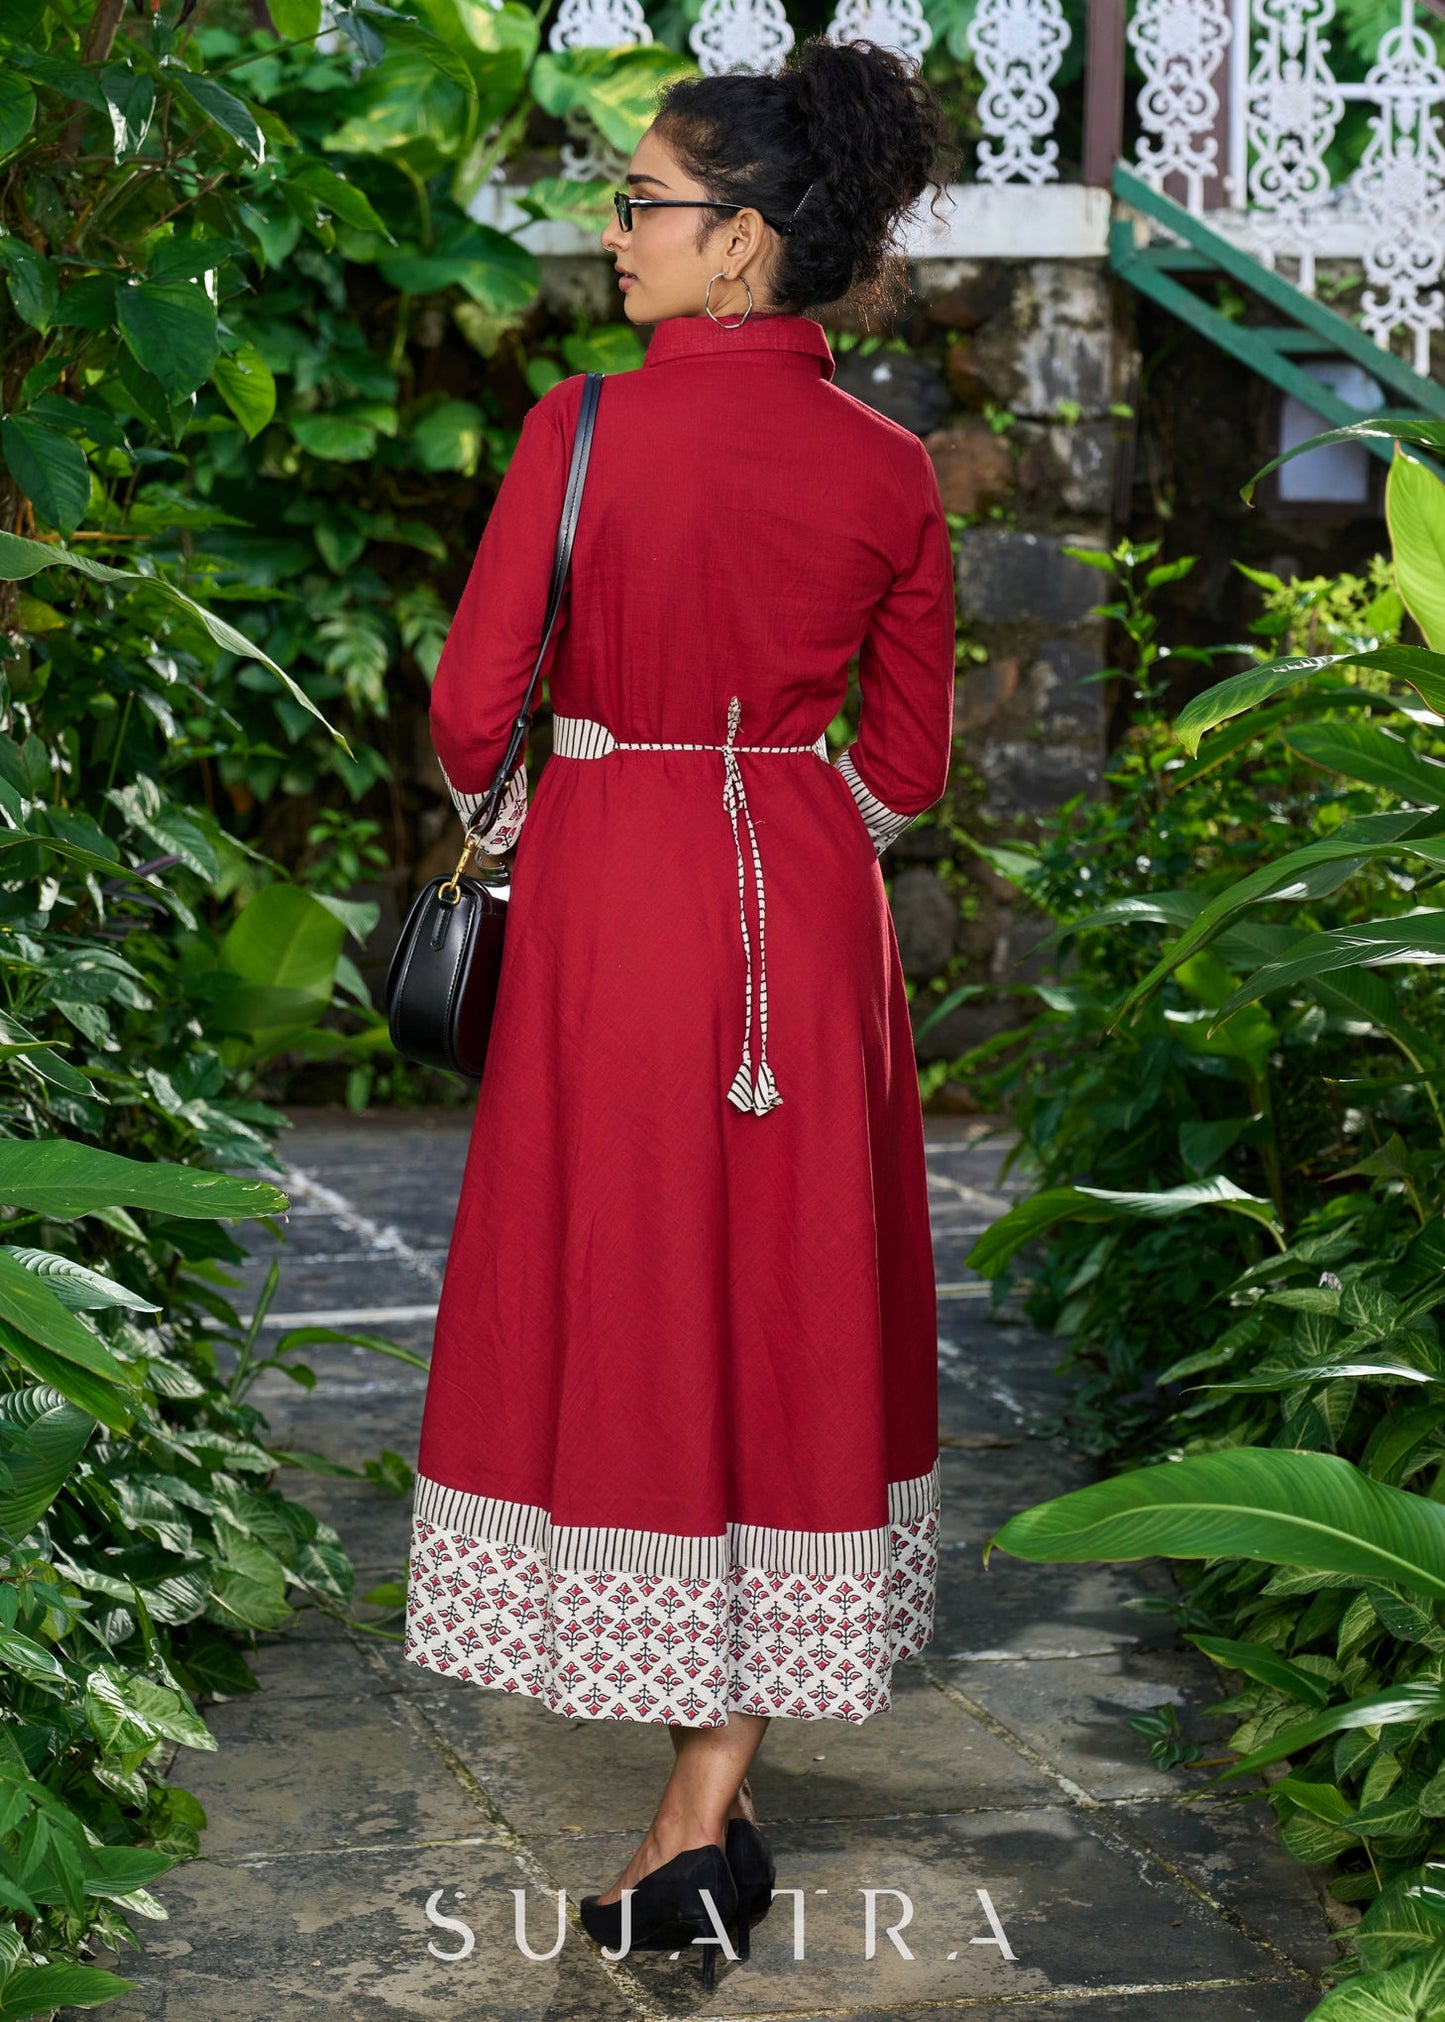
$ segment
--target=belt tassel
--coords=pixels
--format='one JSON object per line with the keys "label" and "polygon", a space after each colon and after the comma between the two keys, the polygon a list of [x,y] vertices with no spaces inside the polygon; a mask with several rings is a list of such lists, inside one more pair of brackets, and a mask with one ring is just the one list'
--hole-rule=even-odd
{"label": "belt tassel", "polygon": [[[763,1115],[783,1102],[767,1058],[767,997],[765,951],[765,895],[760,853],[735,743],[740,717],[740,700],[736,695],[730,699],[727,742],[723,748],[725,772],[723,802],[731,823],[737,858],[740,925],[745,957],[745,1027],[741,1060],[727,1093],[727,1100],[740,1110]],[[758,990],[759,1066],[754,1080],[750,1050],[753,1016],[753,980],[752,947],[746,912],[746,864],[739,825],[740,814],[747,828],[758,911]]]}
{"label": "belt tassel", "polygon": [[[651,751],[721,751],[724,758],[723,804],[731,823],[737,860],[740,927],[745,960],[745,1023],[741,1061],[726,1092],[726,1100],[740,1112],[764,1115],[783,1102],[767,1057],[768,1009],[765,945],[765,896],[761,856],[742,773],[739,752],[810,752],[827,763],[826,739],[822,736],[807,746],[738,746],[736,740],[742,708],[736,695],[729,702],[727,743],[722,744],[617,739],[607,727],[591,719],[554,717],[554,755],[585,759],[600,758],[614,750]],[[746,905],[747,869],[750,857],[757,905],[757,990],[759,1057],[755,1074],[752,1059],[754,984],[753,952]],[[743,843],[743,826],[747,832],[747,851]]]}

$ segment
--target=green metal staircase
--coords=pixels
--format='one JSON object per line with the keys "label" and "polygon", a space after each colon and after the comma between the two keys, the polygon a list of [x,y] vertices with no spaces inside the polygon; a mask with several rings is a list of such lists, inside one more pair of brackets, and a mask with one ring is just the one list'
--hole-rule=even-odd
{"label": "green metal staircase", "polygon": [[[1385,388],[1392,405],[1382,411],[1389,416],[1445,419],[1445,385],[1423,376],[1338,313],[1308,295],[1212,229],[1208,223],[1158,191],[1121,162],[1113,169],[1113,194],[1132,209],[1168,228],[1177,241],[1137,245],[1133,219],[1115,219],[1110,228],[1109,259],[1114,272],[1287,394],[1294,396],[1336,428],[1365,417],[1294,361],[1302,356],[1336,355],[1353,360]],[[1252,292],[1273,314],[1268,324],[1244,324],[1225,315],[1178,279],[1178,275],[1224,276]],[[1388,462],[1393,452],[1389,440],[1369,440],[1371,452]]]}

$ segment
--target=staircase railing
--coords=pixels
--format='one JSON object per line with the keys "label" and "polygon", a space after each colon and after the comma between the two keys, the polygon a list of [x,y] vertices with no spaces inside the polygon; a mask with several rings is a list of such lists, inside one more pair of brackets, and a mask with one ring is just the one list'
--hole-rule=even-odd
{"label": "staircase railing", "polygon": [[[1313,295],[1321,258],[1359,261],[1365,284],[1358,311],[1362,328],[1382,347],[1403,339],[1418,373],[1429,374],[1431,337],[1445,329],[1445,38],[1440,27],[1445,0],[1403,0],[1372,52],[1359,46],[1366,13],[1341,0],[1133,0],[1089,0],[1083,180],[1106,184],[1121,157],[1146,182],[1271,267],[1288,262],[1299,289]],[[1044,184],[1060,175],[1052,83],[1068,45],[1070,26],[1061,0],[980,0],[967,33],[983,77],[978,178]],[[1128,122],[1123,84],[1126,47],[1143,77]],[[1358,161],[1340,174],[1340,157],[1362,141]],[[1126,125],[1137,129],[1126,153]]]}

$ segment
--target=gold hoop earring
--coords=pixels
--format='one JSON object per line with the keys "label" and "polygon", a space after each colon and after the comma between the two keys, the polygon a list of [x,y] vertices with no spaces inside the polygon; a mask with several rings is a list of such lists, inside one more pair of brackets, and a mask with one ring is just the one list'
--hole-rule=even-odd
{"label": "gold hoop earring", "polygon": [[723,323],[711,309],[710,304],[711,285],[719,278],[726,278],[723,270],[719,270],[708,282],[705,297],[705,312],[717,326],[726,330],[734,330],[740,328],[752,312],[754,303],[751,289],[744,276],[738,276],[747,294],[747,307],[736,323]]}

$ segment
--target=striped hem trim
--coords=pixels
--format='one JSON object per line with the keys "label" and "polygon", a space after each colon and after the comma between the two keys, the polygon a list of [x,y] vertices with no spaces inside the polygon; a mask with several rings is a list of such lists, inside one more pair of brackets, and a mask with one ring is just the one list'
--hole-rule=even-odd
{"label": "striped hem trim", "polygon": [[835,768],[845,779],[873,840],[876,851],[880,854],[917,819],[916,815],[903,814],[889,808],[865,786],[854,765],[849,745],[834,762]]}
{"label": "striped hem trim", "polygon": [[414,1514],[432,1525],[473,1540],[511,1544],[536,1553],[558,1571],[614,1571],[685,1580],[725,1580],[733,1567],[822,1578],[874,1576],[886,1572],[891,1564],[891,1532],[939,1509],[940,1469],[938,1460],[928,1473],[888,1486],[888,1523],[877,1528],[842,1532],[803,1531],[732,1522],[726,1532],[704,1536],[661,1533],[629,1528],[554,1524],[546,1508],[457,1490],[418,1473],[415,1479]]}

